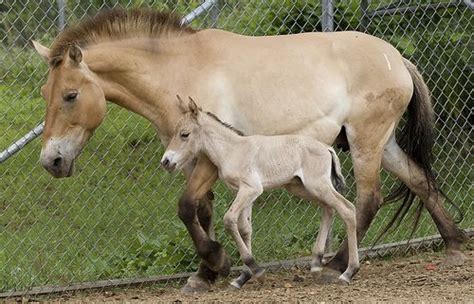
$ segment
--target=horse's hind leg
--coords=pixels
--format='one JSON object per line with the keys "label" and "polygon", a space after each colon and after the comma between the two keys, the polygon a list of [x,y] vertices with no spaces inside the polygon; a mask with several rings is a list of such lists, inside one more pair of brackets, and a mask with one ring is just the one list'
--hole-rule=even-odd
{"label": "horse's hind leg", "polygon": [[435,223],[446,245],[447,253],[447,257],[445,261],[449,264],[462,264],[465,259],[464,255],[461,253],[460,248],[464,238],[463,232],[457,227],[452,218],[443,207],[443,196],[435,191],[429,189],[425,175],[418,165],[413,160],[412,161],[396,142],[393,136],[389,141],[385,148],[382,165],[387,170],[402,180],[422,201],[429,212]]}
{"label": "horse's hind leg", "polygon": [[329,233],[332,222],[333,216],[333,209],[325,205],[321,205],[322,212],[320,228],[318,233],[317,238],[312,250],[312,256],[313,254],[311,265],[311,272],[320,272],[323,268],[323,256],[325,251],[326,243]]}
{"label": "horse's hind leg", "polygon": [[[357,228],[357,240],[360,243],[365,235],[382,202],[382,198],[380,186],[380,172],[382,156],[384,147],[394,127],[395,123],[386,123],[374,129],[369,126],[363,125],[356,128],[346,126],[346,133],[350,147],[357,190],[356,206]],[[325,273],[324,279],[329,282],[334,281],[347,267],[348,254],[347,241],[346,239],[337,253],[325,266],[326,270],[333,270]]]}

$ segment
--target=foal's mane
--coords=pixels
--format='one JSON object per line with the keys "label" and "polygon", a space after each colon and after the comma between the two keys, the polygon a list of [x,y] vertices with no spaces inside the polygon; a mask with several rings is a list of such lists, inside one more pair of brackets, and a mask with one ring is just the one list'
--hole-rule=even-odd
{"label": "foal's mane", "polygon": [[161,12],[148,9],[135,9],[127,10],[119,8],[113,8],[115,9],[105,10],[92,17],[67,28],[57,36],[51,49],[50,64],[54,67],[61,61],[65,53],[69,48],[71,44],[76,44],[81,47],[85,47],[99,42],[141,37],[159,38],[165,35],[178,35],[182,33],[193,33],[196,31],[188,26],[182,24],[181,17],[176,14],[169,12]]}
{"label": "foal's mane", "polygon": [[237,129],[231,125],[222,121],[214,114],[210,112],[205,112],[207,115],[219,123],[223,126],[229,129],[235,133],[240,136],[244,136],[244,133],[241,131]]}

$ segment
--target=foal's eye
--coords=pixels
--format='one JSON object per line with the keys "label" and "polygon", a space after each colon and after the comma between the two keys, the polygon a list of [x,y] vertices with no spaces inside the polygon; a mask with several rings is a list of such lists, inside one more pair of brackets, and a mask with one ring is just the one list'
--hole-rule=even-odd
{"label": "foal's eye", "polygon": [[190,133],[182,133],[180,134],[181,138],[185,139],[188,138]]}
{"label": "foal's eye", "polygon": [[67,102],[72,102],[77,98],[78,94],[78,92],[72,92],[68,94],[64,97],[64,100]]}

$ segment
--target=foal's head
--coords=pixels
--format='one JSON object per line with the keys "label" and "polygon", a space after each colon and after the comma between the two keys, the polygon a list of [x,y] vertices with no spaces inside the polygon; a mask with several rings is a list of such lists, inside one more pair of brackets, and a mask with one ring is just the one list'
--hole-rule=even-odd
{"label": "foal's head", "polygon": [[190,96],[187,105],[178,95],[178,104],[183,114],[183,116],[176,125],[174,134],[162,158],[161,163],[164,168],[170,172],[176,169],[182,169],[190,160],[194,159],[199,150],[200,139],[199,132],[202,113],[201,111]]}

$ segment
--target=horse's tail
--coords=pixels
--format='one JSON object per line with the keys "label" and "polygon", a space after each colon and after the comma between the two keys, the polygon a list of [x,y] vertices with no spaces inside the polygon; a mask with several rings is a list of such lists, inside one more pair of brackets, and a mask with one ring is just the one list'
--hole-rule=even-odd
{"label": "horse's tail", "polygon": [[332,160],[331,169],[331,178],[333,185],[335,188],[339,193],[343,193],[344,192],[345,184],[345,180],[342,174],[340,162],[338,157],[335,151],[332,147],[329,147],[328,149],[331,155]]}
{"label": "horse's tail", "polygon": [[[423,171],[427,180],[429,189],[437,195],[441,194],[460,212],[462,221],[462,214],[458,206],[456,205],[443,194],[437,185],[434,172],[432,170],[432,151],[434,144],[434,113],[432,105],[430,92],[422,76],[414,64],[404,58],[404,63],[410,74],[414,85],[414,92],[408,106],[406,123],[399,135],[397,142],[405,152]],[[390,193],[386,200],[387,203],[397,201],[403,199],[402,203],[394,215],[377,239],[377,241],[397,222],[396,226],[397,228],[412,206],[416,196],[405,184],[401,183],[398,187]],[[423,206],[421,201],[415,210],[415,217],[410,239],[418,226]]]}

